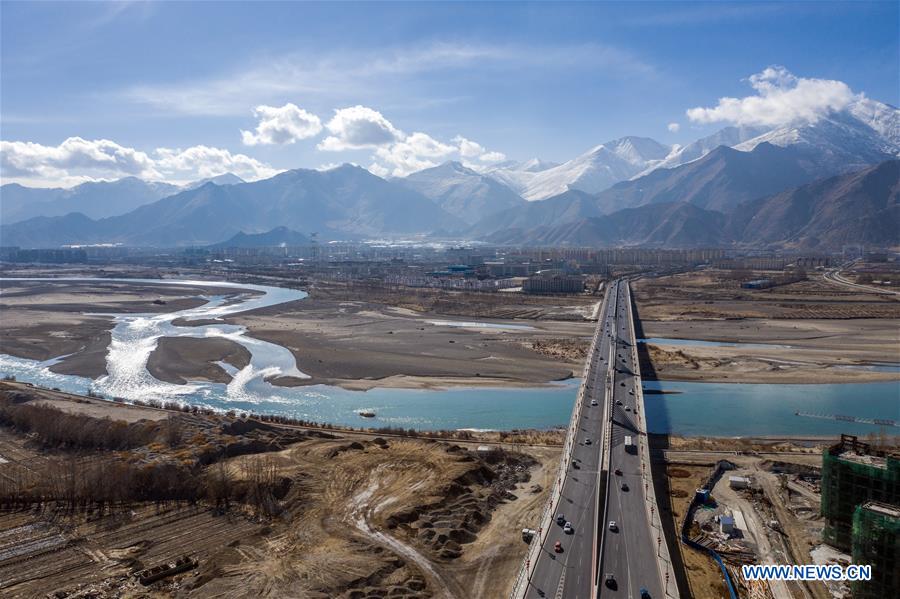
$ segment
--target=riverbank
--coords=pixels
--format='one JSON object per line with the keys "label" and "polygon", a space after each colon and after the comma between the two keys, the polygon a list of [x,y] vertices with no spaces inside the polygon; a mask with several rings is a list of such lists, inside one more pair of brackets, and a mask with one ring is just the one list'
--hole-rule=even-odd
{"label": "riverbank", "polygon": [[[186,327],[225,323],[246,327],[248,336],[289,348],[300,370],[311,378],[273,377],[269,382],[282,387],[328,385],[356,391],[384,387],[403,389],[435,389],[453,387],[534,387],[570,378],[580,370],[595,325],[589,321],[549,320],[529,321],[494,321],[490,323],[511,328],[468,326],[442,326],[442,322],[455,320],[439,313],[416,311],[378,303],[310,298],[237,314],[222,320],[187,321],[179,318],[173,324]],[[50,371],[95,379],[106,374],[106,356],[114,314],[160,314],[195,308],[207,301],[198,296],[221,295],[231,298],[245,291],[227,287],[108,281],[49,281],[4,281],[0,304],[0,353],[40,361],[64,356]],[[225,339],[208,337],[192,339],[163,337],[151,354],[147,367],[158,380],[179,385],[191,381],[231,382],[233,370],[243,368],[249,362],[245,351]],[[224,361],[235,369],[221,366]]]}
{"label": "riverbank", "polygon": [[[359,390],[381,387],[408,389],[430,389],[456,386],[529,387],[570,378],[583,367],[583,356],[577,353],[548,355],[541,344],[565,337],[588,347],[595,324],[590,322],[548,321],[527,321],[530,328],[497,328],[444,326],[431,322],[441,315],[401,309],[388,305],[356,301],[306,300],[236,315],[226,321],[247,328],[250,336],[286,347],[293,353],[299,367],[311,379],[275,379],[272,383],[287,386],[324,384]],[[495,321],[490,324],[522,325],[522,321]]]}
{"label": "riverbank", "polygon": [[59,279],[21,281],[3,280],[0,296],[0,353],[33,360],[43,361],[62,358],[49,368],[54,373],[96,378],[106,375],[106,356],[115,314],[157,314],[189,309],[204,305],[207,301],[198,296],[209,295],[235,296],[245,292],[230,288],[200,285],[178,285],[114,281],[99,279],[87,281],[67,281]]}
{"label": "riverbank", "polygon": [[[642,373],[646,380],[700,381],[706,382],[810,384],[817,383],[861,383],[900,380],[900,347],[900,303],[892,299],[835,287],[815,275],[809,280],[767,290],[743,290],[736,284],[727,272],[704,271],[639,281],[634,285],[641,336],[645,338],[661,338],[640,347]],[[720,343],[693,344],[691,340]]]}

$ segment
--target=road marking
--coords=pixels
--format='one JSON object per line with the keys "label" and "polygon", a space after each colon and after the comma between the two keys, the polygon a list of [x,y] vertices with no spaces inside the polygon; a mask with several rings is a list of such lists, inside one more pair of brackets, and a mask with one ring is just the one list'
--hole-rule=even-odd
{"label": "road marking", "polygon": [[565,580],[566,572],[567,571],[563,570],[560,579],[555,597],[558,599],[562,599],[565,585]]}

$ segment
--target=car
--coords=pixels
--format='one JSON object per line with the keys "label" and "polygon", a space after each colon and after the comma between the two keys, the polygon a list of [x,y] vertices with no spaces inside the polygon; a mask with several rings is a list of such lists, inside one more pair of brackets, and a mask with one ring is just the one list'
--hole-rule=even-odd
{"label": "car", "polygon": [[621,488],[621,490],[626,492],[629,491],[629,487],[628,487],[627,483],[622,483]]}
{"label": "car", "polygon": [[558,514],[556,518],[556,523],[559,525],[564,525],[566,521],[564,514]]}
{"label": "car", "polygon": [[556,553],[560,553],[564,550],[563,549],[560,541],[556,541],[554,545],[554,552]]}
{"label": "car", "polygon": [[579,465],[577,460],[573,460],[572,463],[573,470],[574,469],[580,469],[580,465]]}
{"label": "car", "polygon": [[622,471],[619,469],[615,469],[614,472],[614,474],[618,476],[622,476]]}
{"label": "car", "polygon": [[625,387],[625,383],[623,382],[621,382],[620,385],[621,387]]}
{"label": "car", "polygon": [[574,529],[571,523],[572,522],[566,522],[563,528],[563,532],[566,534],[572,534],[574,533]]}
{"label": "car", "polygon": [[612,574],[605,574],[605,586],[613,590],[617,590],[617,582]]}
{"label": "car", "polygon": [[623,402],[620,400],[616,400],[616,405],[621,406],[623,405]]}
{"label": "car", "polygon": [[617,531],[618,529],[617,523],[614,521],[610,521],[608,527],[610,531]]}
{"label": "car", "polygon": [[591,400],[590,406],[597,406],[598,404],[597,400]]}
{"label": "car", "polygon": [[626,412],[630,412],[631,410],[632,409],[628,406],[625,406],[625,410]]}
{"label": "car", "polygon": [[643,599],[651,599],[651,597],[649,591],[645,588],[641,588],[639,592],[640,594],[640,598]]}
{"label": "car", "polygon": [[584,442],[585,445],[590,445],[592,444],[592,440],[590,438],[586,438]]}

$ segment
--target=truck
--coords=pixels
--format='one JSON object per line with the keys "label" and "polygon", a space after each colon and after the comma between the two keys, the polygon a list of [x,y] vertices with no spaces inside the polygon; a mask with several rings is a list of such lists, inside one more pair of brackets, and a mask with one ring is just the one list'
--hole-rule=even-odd
{"label": "truck", "polygon": [[630,453],[634,453],[636,450],[636,448],[631,435],[625,435],[625,448],[626,452]]}

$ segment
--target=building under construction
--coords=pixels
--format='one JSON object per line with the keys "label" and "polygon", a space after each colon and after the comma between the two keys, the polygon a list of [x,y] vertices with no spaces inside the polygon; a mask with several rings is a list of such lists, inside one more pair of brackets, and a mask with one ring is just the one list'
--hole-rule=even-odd
{"label": "building under construction", "polygon": [[852,560],[854,564],[870,565],[872,569],[872,579],[868,581],[861,581],[852,583],[853,599],[882,599],[893,596],[900,587],[900,507],[879,502],[868,502],[857,507],[853,516],[852,539]]}
{"label": "building under construction", "polygon": [[821,485],[821,512],[826,521],[823,538],[828,544],[847,552],[851,551],[855,514],[859,506],[874,501],[893,506],[900,506],[900,453],[873,450],[869,444],[861,442],[855,436],[841,435],[841,442],[824,450]]}

